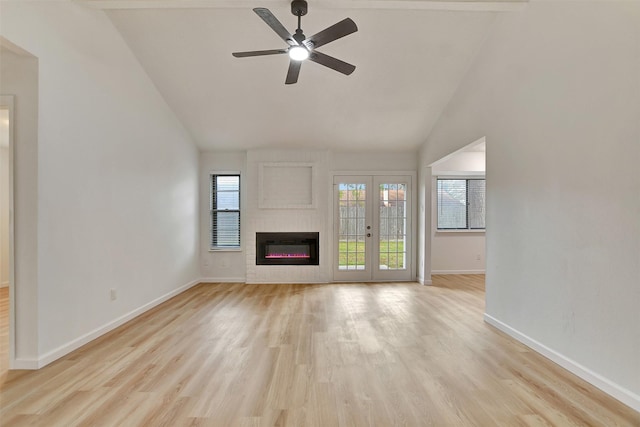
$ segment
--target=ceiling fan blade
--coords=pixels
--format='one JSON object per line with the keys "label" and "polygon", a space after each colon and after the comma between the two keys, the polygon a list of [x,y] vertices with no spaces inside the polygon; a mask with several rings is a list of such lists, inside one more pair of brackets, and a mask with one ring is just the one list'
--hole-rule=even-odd
{"label": "ceiling fan blade", "polygon": [[353,33],[357,31],[358,29],[354,21],[349,18],[347,18],[306,39],[303,42],[307,48],[312,49],[316,48]]}
{"label": "ceiling fan blade", "polygon": [[350,75],[357,68],[353,65],[317,51],[312,51],[308,59],[312,61],[325,66],[346,75]]}
{"label": "ceiling fan blade", "polygon": [[268,9],[264,8],[254,8],[253,11],[270,27],[286,42],[291,46],[298,44],[293,37],[280,22]]}
{"label": "ceiling fan blade", "polygon": [[244,52],[236,52],[232,53],[233,56],[238,58],[247,57],[261,56],[266,55],[280,54],[287,53],[287,49],[275,49],[273,50],[248,51]]}
{"label": "ceiling fan blade", "polygon": [[298,80],[298,78],[300,71],[302,61],[291,60],[285,82],[285,84],[295,84]]}

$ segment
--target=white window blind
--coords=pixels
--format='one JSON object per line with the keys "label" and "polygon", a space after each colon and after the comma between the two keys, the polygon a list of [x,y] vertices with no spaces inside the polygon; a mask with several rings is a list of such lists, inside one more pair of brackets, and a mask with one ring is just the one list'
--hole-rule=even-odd
{"label": "white window blind", "polygon": [[437,178],[437,228],[441,230],[485,230],[485,179],[451,179]]}
{"label": "white window blind", "polygon": [[236,248],[240,248],[240,175],[222,174],[211,174],[211,248],[215,249]]}

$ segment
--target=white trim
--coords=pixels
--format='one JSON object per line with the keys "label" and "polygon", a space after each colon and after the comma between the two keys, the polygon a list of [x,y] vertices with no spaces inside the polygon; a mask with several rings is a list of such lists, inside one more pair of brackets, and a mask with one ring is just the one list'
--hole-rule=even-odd
{"label": "white trim", "polygon": [[[39,369],[64,356],[97,338],[113,330],[138,316],[181,293],[200,283],[199,279],[190,282],[154,300],[117,318],[112,321],[81,336],[45,354],[36,360],[36,367],[25,367],[21,369]],[[15,368],[18,369],[18,360],[16,360]],[[20,361],[25,363],[32,363],[27,360]]]}
{"label": "white trim", "polygon": [[476,274],[485,274],[485,270],[432,270],[431,273],[433,275],[455,275]]}
{"label": "white trim", "polygon": [[39,369],[39,363],[38,359],[29,359],[15,358],[10,368],[12,370],[35,370]]}
{"label": "white trim", "polygon": [[456,234],[454,233],[472,234],[476,234],[485,235],[486,233],[485,229],[436,229],[435,232],[435,236],[441,235],[445,235],[451,233]]}
{"label": "white trim", "polygon": [[[242,219],[244,215],[243,207],[244,195],[245,191],[243,187],[244,180],[241,171],[220,171],[210,170],[208,174],[208,197],[210,206],[208,212],[208,240],[209,252],[241,252],[244,250],[243,245],[243,224]],[[240,229],[239,242],[239,246],[235,247],[212,247],[213,229],[212,217],[213,211],[211,204],[213,194],[213,176],[226,176],[224,175],[233,176],[237,175],[239,178],[239,207],[237,211],[239,215]],[[232,210],[234,213],[236,210]]]}
{"label": "white trim", "polygon": [[206,283],[204,284],[211,283],[245,283],[246,278],[242,277],[204,277],[199,280],[200,283]]}
{"label": "white trim", "polygon": [[486,313],[484,315],[484,321],[493,326],[569,371],[628,406],[637,411],[640,411],[640,396],[580,364],[537,341],[515,329]]}
{"label": "white trim", "polygon": [[311,284],[321,284],[340,283],[344,283],[342,282],[338,282],[316,281],[303,281],[297,280],[299,281],[248,281],[245,283],[249,285],[268,284],[304,284],[302,285]]}
{"label": "white trim", "polygon": [[441,179],[445,180],[456,179],[460,180],[469,179],[486,179],[486,171],[439,171],[432,175],[437,179]]}
{"label": "white trim", "polygon": [[[330,171],[331,201],[328,205],[331,210],[329,214],[332,219],[329,242],[332,277],[331,283],[353,282],[408,281],[419,281],[412,262],[417,261],[416,257],[418,240],[417,236],[418,230],[418,199],[417,171],[387,171],[353,170],[347,171]],[[372,265],[370,274],[348,277],[344,276],[348,271],[353,272],[358,271],[363,273],[367,270],[338,270],[337,265],[338,257],[336,245],[338,216],[337,207],[337,184],[336,179],[347,181],[352,178],[357,179],[361,178],[369,180],[374,189],[377,180],[407,179],[407,191],[409,196],[406,200],[408,207],[407,211],[408,235],[409,248],[406,269],[392,271],[398,273],[406,271],[409,277],[386,277],[384,271]],[[374,227],[373,240],[377,240],[376,227]],[[375,213],[372,218],[366,220],[375,223]]]}
{"label": "white trim", "polygon": [[[354,0],[346,2],[337,0],[319,0],[313,7],[320,8],[380,9],[461,11],[482,12],[506,12],[520,10],[526,6],[527,2],[522,0],[494,1],[459,1],[415,0],[380,0],[376,1],[362,0]],[[140,9],[197,8],[247,8],[255,6],[255,2],[244,0],[86,0],[82,2],[97,9]],[[274,1],[265,1],[266,5],[280,5]]]}
{"label": "white trim", "polygon": [[330,171],[331,179],[331,184],[334,184],[334,176],[369,176],[367,175],[376,176],[411,176],[414,181],[416,180],[416,170],[392,170],[388,171],[382,170],[350,170],[346,171],[342,170],[336,171]]}
{"label": "white trim", "polygon": [[[9,201],[8,205],[9,215],[9,261],[8,265],[9,269],[9,307],[8,330],[9,340],[8,347],[9,368],[13,369],[16,364],[15,350],[16,346],[16,302],[15,297],[16,293],[15,272],[15,220],[14,216],[15,212],[15,173],[14,169],[15,145],[14,137],[15,129],[15,99],[14,95],[0,95],[0,108],[6,108],[9,112],[9,157],[8,161],[9,177]],[[8,49],[20,55],[28,53],[0,36],[0,46]]]}
{"label": "white trim", "polygon": [[[258,209],[317,209],[317,204],[316,197],[318,182],[318,168],[314,162],[259,162],[258,177]],[[305,168],[309,169],[311,174],[310,203],[280,203],[276,200],[266,200],[264,184],[266,178],[265,173],[265,168],[278,168],[283,169],[287,168],[292,169]]]}
{"label": "white trim", "polygon": [[431,285],[433,284],[432,280],[426,280],[422,277],[418,277],[417,280],[418,283],[422,285]]}

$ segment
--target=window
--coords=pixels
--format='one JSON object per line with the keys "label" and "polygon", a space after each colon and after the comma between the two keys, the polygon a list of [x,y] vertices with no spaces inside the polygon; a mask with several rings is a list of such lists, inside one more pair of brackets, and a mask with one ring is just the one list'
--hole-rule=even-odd
{"label": "window", "polygon": [[485,230],[485,179],[445,179],[437,178],[437,230]]}
{"label": "window", "polygon": [[236,249],[240,248],[240,175],[236,174],[211,174],[211,201],[210,205],[211,219],[211,249]]}

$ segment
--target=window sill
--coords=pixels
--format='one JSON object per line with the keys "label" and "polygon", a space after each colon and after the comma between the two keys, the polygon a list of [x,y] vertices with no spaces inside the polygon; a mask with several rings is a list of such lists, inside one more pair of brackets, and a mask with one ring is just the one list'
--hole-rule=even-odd
{"label": "window sill", "polygon": [[241,252],[244,250],[241,248],[211,248],[210,247],[209,252]]}
{"label": "window sill", "polygon": [[485,234],[485,230],[462,229],[458,230],[444,230],[436,229],[436,234],[462,233],[467,234]]}

